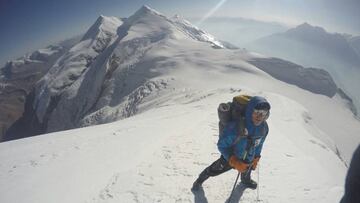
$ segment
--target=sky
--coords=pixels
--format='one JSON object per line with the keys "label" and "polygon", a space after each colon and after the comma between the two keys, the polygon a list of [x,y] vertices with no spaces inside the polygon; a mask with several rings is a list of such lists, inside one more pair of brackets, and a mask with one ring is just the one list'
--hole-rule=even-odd
{"label": "sky", "polygon": [[239,17],[255,19],[264,21],[279,22],[288,25],[294,26],[302,23],[306,21],[314,25],[322,26],[332,32],[348,33],[355,35],[360,35],[360,20],[355,20],[360,18],[360,1],[356,0],[306,0],[302,1],[288,0],[207,0],[205,4],[203,0],[184,0],[180,1],[162,0],[66,0],[59,1],[54,0],[0,0],[0,67],[8,60],[17,58],[27,53],[54,43],[83,33],[94,23],[98,16],[102,14],[107,16],[128,17],[143,5],[147,5],[160,12],[168,16],[179,14],[184,17],[190,19],[199,19],[194,24],[199,25],[212,17],[229,17],[234,18]]}

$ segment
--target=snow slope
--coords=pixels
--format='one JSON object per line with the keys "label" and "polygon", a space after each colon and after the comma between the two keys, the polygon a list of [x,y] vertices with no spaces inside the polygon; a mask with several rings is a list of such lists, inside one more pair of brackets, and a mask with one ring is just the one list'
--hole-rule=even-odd
{"label": "snow slope", "polygon": [[[238,94],[238,89],[216,89],[205,91],[197,91],[185,89],[169,95],[163,95],[167,100],[156,108],[118,122],[34,137],[0,144],[0,180],[1,202],[133,202],[225,202],[230,192],[237,173],[232,171],[207,181],[204,185],[204,193],[191,194],[190,188],[192,183],[201,170],[217,158],[219,154],[216,148],[217,136],[217,122],[216,107],[219,102]],[[342,194],[346,168],[333,151],[323,142],[315,137],[310,129],[314,123],[303,116],[307,111],[302,105],[295,101],[275,93],[251,92],[263,95],[273,103],[273,109],[269,124],[271,130],[263,151],[260,169],[260,201],[265,202],[338,202]],[[242,189],[238,186],[234,199],[240,199],[244,202],[254,202],[256,198],[256,191]],[[255,172],[253,178],[258,177]]]}
{"label": "snow slope", "polygon": [[[217,105],[243,92],[253,95],[263,95],[273,104],[269,121],[270,133],[265,144],[260,167],[260,199],[264,202],[338,202],[342,195],[347,163],[360,139],[360,125],[342,99],[337,95],[332,98],[306,90],[274,78],[248,62],[260,56],[246,51],[214,48],[213,43],[196,40],[187,32],[176,26],[154,10],[144,7],[118,27],[107,47],[96,58],[98,66],[92,65],[67,88],[62,89],[55,85],[68,80],[59,80],[74,67],[57,65],[46,77],[37,90],[53,94],[62,91],[63,105],[54,110],[59,117],[52,121],[51,125],[68,123],[71,118],[63,115],[72,115],[88,105],[95,110],[80,120],[85,124],[99,124],[119,119],[121,114],[123,120],[106,124],[47,134],[0,144],[0,202],[194,202],[225,202],[230,192],[236,175],[235,171],[211,179],[204,184],[204,193],[191,194],[190,188],[199,173],[219,156],[216,146],[218,129]],[[238,186],[235,198],[248,202],[255,202],[256,191],[244,190]],[[37,101],[45,105],[49,95],[44,94],[37,97]],[[84,68],[83,64],[74,63],[77,68]],[[89,105],[89,101],[96,101],[95,106]],[[115,69],[111,69],[111,64],[117,64]],[[71,63],[74,55],[69,54]],[[97,93],[99,85],[102,90]],[[53,74],[57,70],[60,74]]]}

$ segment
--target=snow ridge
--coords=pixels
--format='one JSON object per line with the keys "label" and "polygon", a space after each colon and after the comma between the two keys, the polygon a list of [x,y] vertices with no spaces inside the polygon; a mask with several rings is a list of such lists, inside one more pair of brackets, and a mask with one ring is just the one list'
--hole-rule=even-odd
{"label": "snow ridge", "polygon": [[115,32],[118,26],[122,24],[122,21],[119,19],[115,17],[107,17],[103,15],[100,15],[100,16],[96,21],[84,35],[81,41],[84,41],[90,38],[93,39],[100,38],[104,38],[104,35],[113,35]]}
{"label": "snow ridge", "polygon": [[219,48],[227,48],[227,47],[217,40],[211,35],[193,25],[189,22],[183,18],[179,15],[175,15],[174,17],[170,19],[177,27],[181,28],[182,31],[194,39],[205,42],[208,42],[214,45],[214,47]]}
{"label": "snow ridge", "polygon": [[330,74],[338,86],[351,97],[358,112],[360,108],[360,95],[358,90],[356,89],[360,84],[358,79],[360,75],[360,56],[356,48],[356,44],[351,37],[336,33],[329,33],[323,28],[310,25],[306,23],[285,32],[271,35],[257,40],[248,46],[253,50],[268,55],[268,56],[280,58],[292,61],[305,67],[314,67],[323,69],[330,73]]}
{"label": "snow ridge", "polygon": [[329,73],[324,70],[320,69],[310,68],[305,68],[296,64],[276,58],[255,58],[248,61],[251,63],[278,79],[286,82],[290,84],[293,84],[317,94],[321,94],[325,95],[329,97],[333,97],[338,91],[338,87],[332,79]]}
{"label": "snow ridge", "polygon": [[64,91],[69,88],[72,88],[75,94],[77,91],[79,82],[73,83],[79,79],[82,80],[83,76],[94,61],[97,56],[104,51],[106,47],[108,47],[111,41],[115,39],[117,28],[121,25],[121,21],[114,18],[110,18],[101,16],[85,35],[81,41],[73,47],[64,55],[59,60],[39,82],[36,88],[36,97],[34,103],[34,109],[36,109],[37,116],[40,122],[43,122],[45,115],[50,113],[48,107],[52,100],[54,101]]}

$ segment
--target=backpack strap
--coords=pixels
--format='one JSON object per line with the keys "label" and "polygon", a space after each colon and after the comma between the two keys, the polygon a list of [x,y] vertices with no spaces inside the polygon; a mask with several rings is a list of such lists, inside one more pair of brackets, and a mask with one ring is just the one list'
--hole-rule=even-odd
{"label": "backpack strap", "polygon": [[[249,142],[251,142],[251,138],[250,140],[246,127],[245,117],[240,117],[239,121],[238,122],[238,129],[237,127],[238,134],[232,145],[233,148],[238,142],[243,139],[248,139]],[[245,150],[244,157],[243,155],[242,159],[245,160],[247,156],[252,144],[250,144],[248,143]]]}
{"label": "backpack strap", "polygon": [[[246,147],[244,157],[243,155],[243,160],[245,160],[247,156],[248,152],[254,143],[251,142],[253,142],[250,138],[247,131],[246,126],[245,118],[243,117],[241,117],[238,124],[238,135],[232,145],[233,148],[241,139],[248,139],[249,142],[248,142]],[[261,128],[262,134],[265,138],[267,136],[265,131],[266,131],[268,125],[267,125],[266,121],[264,121],[264,125],[262,129]]]}
{"label": "backpack strap", "polygon": [[268,131],[268,125],[266,121],[264,121],[264,126],[262,130],[262,134],[263,134],[265,138],[267,136],[267,132],[265,131]]}
{"label": "backpack strap", "polygon": [[244,117],[240,117],[239,122],[238,120],[237,130],[238,134],[235,140],[232,145],[233,146],[237,144],[240,140],[248,137],[248,134],[246,128],[246,124],[245,119]]}

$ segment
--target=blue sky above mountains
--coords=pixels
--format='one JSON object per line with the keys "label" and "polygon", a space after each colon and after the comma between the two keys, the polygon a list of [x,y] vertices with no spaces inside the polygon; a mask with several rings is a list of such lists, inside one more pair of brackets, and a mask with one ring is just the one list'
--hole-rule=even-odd
{"label": "blue sky above mountains", "polygon": [[[179,14],[188,19],[196,19],[211,20],[202,18],[206,17],[242,17],[255,19],[265,21],[274,21],[293,26],[300,24],[305,21],[315,25],[322,26],[332,32],[348,33],[356,35],[360,35],[360,21],[355,19],[360,19],[360,14],[357,9],[360,9],[360,1],[354,0],[345,0],[341,1],[335,0],[307,0],[303,1],[287,0],[209,0],[205,1],[201,0],[184,0],[180,1],[158,0],[64,0],[60,1],[52,0],[0,0],[0,67],[8,60],[16,58],[26,53],[43,47],[47,45],[76,35],[86,31],[95,21],[99,15],[123,17],[128,17],[145,4],[168,16]],[[197,24],[199,21],[192,23]]]}

